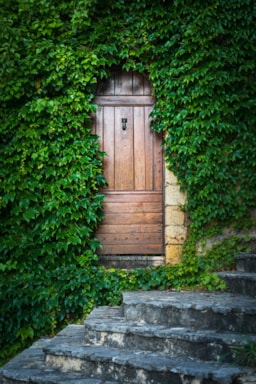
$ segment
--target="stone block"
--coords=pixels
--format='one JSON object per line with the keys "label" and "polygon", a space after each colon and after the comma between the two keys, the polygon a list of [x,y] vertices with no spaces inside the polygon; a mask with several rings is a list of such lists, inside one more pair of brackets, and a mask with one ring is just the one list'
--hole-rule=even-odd
{"label": "stone block", "polygon": [[184,226],[185,220],[185,213],[181,210],[179,206],[167,206],[165,209],[165,225],[167,226],[171,225],[172,226]]}
{"label": "stone block", "polygon": [[175,264],[179,263],[181,260],[182,249],[182,245],[172,244],[168,244],[166,247],[166,264],[174,265]]}
{"label": "stone block", "polygon": [[165,181],[166,185],[168,184],[177,185],[178,183],[177,177],[170,171],[166,169],[165,176]]}
{"label": "stone block", "polygon": [[183,244],[186,238],[187,232],[187,231],[186,227],[182,226],[166,226],[165,231],[165,242],[167,245],[170,244]]}
{"label": "stone block", "polygon": [[186,194],[180,191],[180,189],[179,185],[167,185],[165,191],[165,205],[184,205],[186,201]]}

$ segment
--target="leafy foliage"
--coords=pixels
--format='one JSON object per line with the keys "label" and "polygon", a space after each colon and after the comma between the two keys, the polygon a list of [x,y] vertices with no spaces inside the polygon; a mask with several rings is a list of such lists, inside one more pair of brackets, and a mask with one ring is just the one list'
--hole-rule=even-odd
{"label": "leafy foliage", "polygon": [[248,1],[217,1],[204,3],[196,2],[194,6],[184,6],[180,12],[176,8],[175,34],[166,43],[172,53],[168,57],[170,67],[159,71],[156,81],[164,83],[163,98],[157,105],[154,114],[156,118],[154,127],[163,129],[167,132],[165,142],[166,156],[170,169],[174,170],[188,194],[187,210],[191,219],[191,227],[199,232],[213,221],[224,224],[238,222],[245,218],[248,213],[248,207],[255,206],[255,115],[254,111],[255,97],[255,34],[253,26],[256,14],[255,3]]}
{"label": "leafy foliage", "polygon": [[96,267],[98,241],[94,236],[94,231],[103,216],[101,205],[103,197],[99,192],[105,181],[102,175],[102,154],[99,150],[97,139],[91,132],[91,116],[96,107],[93,103],[95,85],[99,79],[107,77],[114,67],[147,72],[152,80],[156,101],[153,113],[153,129],[164,132],[166,163],[177,176],[188,197],[186,210],[191,220],[191,238],[194,242],[203,236],[209,227],[236,224],[241,226],[250,219],[250,208],[255,207],[256,173],[255,90],[256,40],[255,29],[256,3],[252,0],[209,1],[119,0],[115,1],[87,0],[15,0],[11,2],[0,0],[0,189],[0,296],[1,306],[0,327],[2,356],[6,345],[12,345],[13,352],[35,337],[51,333],[63,322],[80,317],[91,309],[94,303],[117,302],[122,289],[159,288],[200,285],[204,276],[204,284],[215,288],[220,284],[216,277],[210,277],[202,259],[197,257],[192,248],[186,264],[171,268],[148,269],[127,274],[121,271],[110,273]]}
{"label": "leafy foliage", "polygon": [[94,236],[94,231],[102,216],[101,204],[103,197],[98,191],[105,183],[102,173],[102,155],[99,151],[97,137],[91,134],[91,113],[96,110],[91,101],[93,85],[97,80],[92,74],[95,62],[72,42],[71,18],[73,8],[63,3],[58,5],[47,1],[36,1],[18,2],[4,3],[2,8],[3,24],[1,28],[1,106],[0,185],[1,196],[0,207],[1,216],[0,273],[1,308],[0,327],[1,338],[0,349],[11,343],[18,348],[32,338],[51,333],[63,321],[81,316],[92,308],[95,288],[91,284],[97,259],[96,252],[99,242]]}
{"label": "leafy foliage", "polygon": [[106,270],[100,267],[97,276],[98,280],[97,285],[97,292],[96,305],[120,305],[122,298],[122,292],[134,290],[150,290],[155,289],[159,290],[172,289],[183,289],[204,290],[217,291],[226,289],[226,283],[218,277],[217,271],[234,269],[235,257],[238,249],[242,250],[246,249],[246,244],[241,244],[241,239],[233,238],[222,243],[217,243],[207,255],[201,256],[197,255],[194,251],[193,243],[187,243],[182,262],[172,266],[171,265],[155,267],[148,267],[144,269],[124,270],[118,270],[114,269]]}

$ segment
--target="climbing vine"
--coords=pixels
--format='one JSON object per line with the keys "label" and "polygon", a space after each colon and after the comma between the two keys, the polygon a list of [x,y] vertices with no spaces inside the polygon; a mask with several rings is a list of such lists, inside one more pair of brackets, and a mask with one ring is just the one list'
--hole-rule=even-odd
{"label": "climbing vine", "polygon": [[256,61],[256,5],[254,0],[198,0],[194,1],[176,0],[115,0],[15,0],[11,2],[1,1],[0,48],[0,237],[0,300],[1,306],[0,331],[3,336],[0,346],[13,343],[20,338],[38,337],[44,332],[51,333],[53,328],[65,319],[80,316],[91,308],[97,297],[96,282],[98,278],[96,265],[98,241],[94,236],[94,231],[103,216],[101,208],[102,196],[99,192],[105,181],[102,175],[102,154],[99,150],[97,137],[91,134],[91,115],[96,109],[93,99],[97,81],[108,76],[115,67],[148,73],[153,85],[156,101],[153,117],[152,129],[163,132],[167,167],[174,172],[187,196],[186,210],[191,222],[191,233],[196,241],[205,235],[207,228],[249,224],[251,208],[255,208],[256,174],[256,91],[255,71]]}
{"label": "climbing vine", "polygon": [[254,3],[249,1],[234,1],[228,2],[217,1],[204,4],[201,10],[195,6],[191,13],[189,7],[184,7],[178,16],[177,30],[170,48],[172,52],[168,70],[161,81],[168,87],[165,91],[165,105],[160,111],[156,110],[156,129],[159,119],[163,124],[162,129],[167,132],[165,141],[167,161],[188,193],[187,209],[191,219],[192,228],[199,231],[211,223],[232,224],[241,222],[248,214],[248,208],[255,206],[255,128],[255,34],[253,30],[256,9]]}

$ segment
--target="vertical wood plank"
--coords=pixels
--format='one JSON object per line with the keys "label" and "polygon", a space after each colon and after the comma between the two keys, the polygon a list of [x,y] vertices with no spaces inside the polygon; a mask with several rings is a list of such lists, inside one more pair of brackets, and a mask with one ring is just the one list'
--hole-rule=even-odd
{"label": "vertical wood plank", "polygon": [[104,113],[103,117],[104,121],[103,145],[103,149],[106,153],[104,160],[104,175],[108,184],[108,189],[112,191],[115,187],[115,170],[114,166],[115,162],[115,138],[114,134],[115,128],[115,118],[114,113],[115,107],[104,107]]}
{"label": "vertical wood plank", "polygon": [[150,128],[150,119],[149,115],[152,110],[152,106],[146,106],[145,108],[144,106],[145,112],[145,153],[146,173],[146,184],[145,189],[148,190],[153,190],[154,185],[153,180],[153,133],[151,129]]}
{"label": "vertical wood plank", "polygon": [[[133,177],[134,165],[133,142],[133,107],[116,107],[115,110],[115,190],[134,190],[134,182]],[[122,130],[122,118],[127,119],[127,126],[126,130]]]}
{"label": "vertical wood plank", "polygon": [[128,72],[122,71],[119,76],[116,76],[115,83],[115,95],[132,95],[132,73]]}
{"label": "vertical wood plank", "polygon": [[146,175],[145,154],[145,125],[144,108],[140,107],[134,107],[134,178],[135,190],[145,190],[146,186]]}
{"label": "vertical wood plank", "polygon": [[144,95],[144,81],[143,76],[139,73],[135,73],[137,72],[133,73],[133,95]]}
{"label": "vertical wood plank", "polygon": [[96,94],[99,96],[111,95],[115,95],[115,76],[113,73],[109,78],[101,82],[100,83],[97,87],[97,89]]}
{"label": "vertical wood plank", "polygon": [[146,76],[142,76],[144,77],[144,90],[143,94],[146,95],[152,95],[153,93],[153,91],[151,83],[149,80]]}
{"label": "vertical wood plank", "polygon": [[154,134],[154,190],[162,190],[162,184],[163,164],[163,151],[161,145],[162,139],[162,135],[155,133]]}

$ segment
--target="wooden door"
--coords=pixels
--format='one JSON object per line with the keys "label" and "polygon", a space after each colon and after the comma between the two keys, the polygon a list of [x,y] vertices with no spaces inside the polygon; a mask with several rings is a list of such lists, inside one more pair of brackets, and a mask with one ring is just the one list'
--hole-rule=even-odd
{"label": "wooden door", "polygon": [[142,74],[121,71],[114,73],[109,79],[98,86],[95,102],[99,106],[95,117],[94,132],[99,136],[101,148],[106,154],[104,162],[104,174],[109,186],[104,191],[105,196],[104,209],[104,220],[98,229],[97,236],[104,248],[98,253],[105,255],[163,255],[163,190],[162,186],[163,172],[163,158],[161,144],[161,137],[150,129],[150,113],[153,107],[154,99],[149,81]]}

